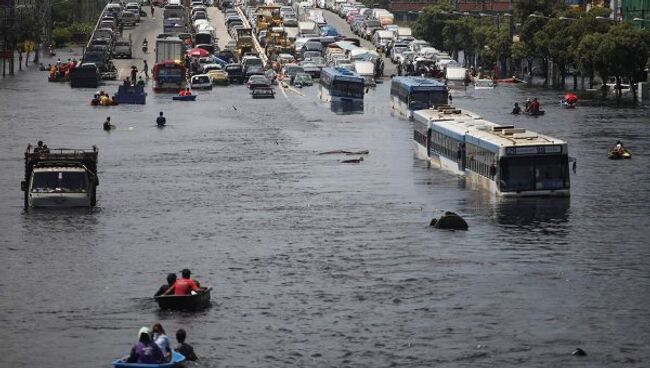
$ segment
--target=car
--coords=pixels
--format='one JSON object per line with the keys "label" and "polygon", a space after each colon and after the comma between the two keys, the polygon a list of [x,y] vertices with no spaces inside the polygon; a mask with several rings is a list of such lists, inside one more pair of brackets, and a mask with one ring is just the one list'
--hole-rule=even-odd
{"label": "car", "polygon": [[131,59],[132,57],[132,46],[130,41],[128,40],[117,40],[113,48],[112,55],[113,58],[124,58]]}
{"label": "car", "polygon": [[300,62],[299,66],[300,65],[303,69],[304,73],[308,74],[309,75],[313,78],[318,78],[320,77],[321,69],[316,63],[311,61],[312,60],[307,60]]}
{"label": "car", "polygon": [[224,69],[228,74],[229,82],[231,83],[235,83],[243,84],[244,80],[244,71],[242,65],[238,63],[231,63],[226,65]]}
{"label": "car", "polygon": [[312,78],[309,74],[305,73],[297,73],[294,79],[293,85],[299,87],[308,86],[312,86],[313,82]]}
{"label": "car", "polygon": [[285,53],[279,53],[276,60],[282,65],[291,63],[295,63],[296,61],[293,55]]}
{"label": "car", "polygon": [[253,89],[257,87],[267,87],[271,85],[271,82],[266,76],[262,75],[253,75],[249,77],[249,78],[246,85],[248,89]]}
{"label": "car", "polygon": [[282,70],[282,74],[284,74],[284,81],[288,80],[289,84],[293,84],[293,81],[297,73],[304,73],[304,70],[300,65],[296,64],[287,64],[283,66]]}
{"label": "car", "polygon": [[121,17],[122,25],[127,26],[133,26],[133,27],[137,24],[138,20],[139,17],[136,17],[135,13],[134,13],[130,11],[126,11],[122,12]]}
{"label": "car", "polygon": [[257,87],[251,90],[251,94],[252,98],[256,99],[259,98],[274,98],[275,93],[273,89],[274,88],[266,86],[268,87]]}
{"label": "car", "polygon": [[190,82],[191,87],[193,90],[200,89],[204,89],[211,90],[213,86],[213,84],[212,80],[209,75],[205,74],[198,74],[193,76],[192,75]]}
{"label": "car", "polygon": [[228,84],[228,74],[223,69],[221,65],[217,64],[205,64],[202,68],[202,74],[208,75],[212,81],[212,84],[220,84],[224,85]]}
{"label": "car", "polygon": [[284,18],[282,21],[283,26],[288,27],[297,27],[298,25],[298,20],[295,18]]}
{"label": "car", "polygon": [[302,56],[303,60],[307,60],[315,58],[322,57],[321,52],[317,51],[305,51]]}

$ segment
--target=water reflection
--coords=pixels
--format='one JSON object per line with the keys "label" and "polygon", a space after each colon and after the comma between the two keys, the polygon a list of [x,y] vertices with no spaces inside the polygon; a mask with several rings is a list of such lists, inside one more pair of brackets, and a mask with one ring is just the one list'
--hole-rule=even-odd
{"label": "water reflection", "polygon": [[570,198],[519,198],[515,199],[506,198],[494,202],[493,208],[495,213],[494,217],[499,224],[506,225],[512,225],[523,228],[538,229],[550,226],[555,226],[568,222],[569,218]]}

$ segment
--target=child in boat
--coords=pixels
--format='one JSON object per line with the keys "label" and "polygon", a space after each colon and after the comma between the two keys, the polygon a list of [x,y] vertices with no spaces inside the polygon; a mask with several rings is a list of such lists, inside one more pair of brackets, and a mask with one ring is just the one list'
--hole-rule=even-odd
{"label": "child in boat", "polygon": [[197,361],[198,359],[194,351],[193,347],[185,342],[186,338],[186,331],[180,328],[176,333],[176,338],[179,344],[175,350],[179,353],[183,355],[188,360],[193,361]]}

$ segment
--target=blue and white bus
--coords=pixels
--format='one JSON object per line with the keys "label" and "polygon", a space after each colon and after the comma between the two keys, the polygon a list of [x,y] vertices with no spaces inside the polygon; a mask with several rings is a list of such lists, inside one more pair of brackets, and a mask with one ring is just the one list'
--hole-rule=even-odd
{"label": "blue and white bus", "polygon": [[465,177],[471,187],[482,188],[504,196],[569,196],[570,192],[569,159],[567,145],[565,141],[509,125],[499,125],[482,119],[479,115],[466,111],[447,106],[434,109],[421,110],[414,112],[414,144],[417,157],[429,161],[432,165]]}
{"label": "blue and white bus", "polygon": [[412,120],[414,111],[426,109],[439,105],[444,105],[448,103],[448,86],[435,80],[418,77],[406,77],[393,77],[391,85],[391,107],[398,115]]}
{"label": "blue and white bus", "polygon": [[347,69],[338,67],[332,68],[322,68],[320,76],[319,96],[322,101],[330,102],[331,111],[338,113],[363,112],[364,106],[364,79],[357,74]]}

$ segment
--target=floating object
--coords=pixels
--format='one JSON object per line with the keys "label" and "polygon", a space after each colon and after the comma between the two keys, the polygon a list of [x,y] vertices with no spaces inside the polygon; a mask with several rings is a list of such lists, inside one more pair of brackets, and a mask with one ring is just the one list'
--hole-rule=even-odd
{"label": "floating object", "polygon": [[158,302],[160,309],[183,310],[197,310],[205,308],[210,305],[210,293],[213,288],[208,288],[202,290],[195,294],[191,295],[183,295],[179,296],[173,295],[157,296],[153,298]]}
{"label": "floating object", "polygon": [[575,104],[578,100],[578,96],[572,93],[566,93],[564,96],[564,101],[565,101],[570,104]]}
{"label": "floating object", "polygon": [[332,150],[334,151],[330,151],[320,152],[319,155],[336,154],[356,155],[365,155],[369,154],[369,150],[354,151],[340,150]]}
{"label": "floating object", "polygon": [[438,229],[459,230],[468,230],[468,225],[465,220],[454,212],[447,211],[445,214],[438,219],[435,218],[430,221],[430,226]]}
{"label": "floating object", "polygon": [[545,112],[544,110],[540,110],[536,112],[529,111],[524,113],[530,116],[542,116],[546,113]]}
{"label": "floating object", "polygon": [[354,159],[342,160],[341,163],[352,163],[357,164],[362,162],[363,161],[364,161],[363,157],[359,157],[358,159]]}
{"label": "floating object", "polygon": [[172,351],[172,361],[170,362],[159,364],[152,364],[130,363],[126,363],[126,358],[119,359],[112,362],[113,367],[118,368],[170,368],[177,367],[186,360],[185,356],[175,351]]}
{"label": "floating object", "polygon": [[572,355],[577,356],[586,356],[587,354],[584,350],[580,348],[576,348],[576,350],[572,352]]}
{"label": "floating object", "polygon": [[179,96],[173,96],[172,99],[178,101],[195,101],[197,97],[197,95],[182,96],[178,95]]}

